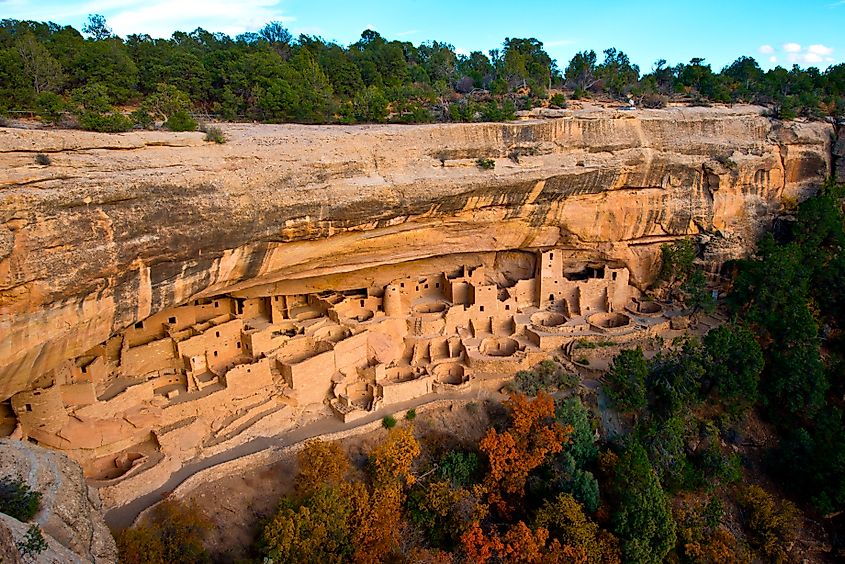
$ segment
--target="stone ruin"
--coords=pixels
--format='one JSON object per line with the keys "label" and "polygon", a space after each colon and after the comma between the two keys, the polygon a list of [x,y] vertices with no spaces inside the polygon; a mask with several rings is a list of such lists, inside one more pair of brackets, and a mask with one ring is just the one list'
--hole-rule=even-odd
{"label": "stone ruin", "polygon": [[230,441],[261,420],[290,421],[308,407],[327,405],[345,423],[383,407],[400,404],[430,394],[464,390],[478,380],[508,377],[583,339],[598,338],[626,342],[669,327],[667,313],[660,304],[641,299],[639,291],[629,284],[628,269],[602,266],[567,274],[562,253],[553,249],[537,254],[534,275],[505,284],[483,265],[418,277],[399,278],[382,287],[290,295],[254,295],[250,290],[199,300],[154,314],[49,374],[49,385],[15,394],[0,415],[13,435],[63,451],[81,463],[89,480],[107,485],[150,469],[167,457],[184,461],[204,450]]}

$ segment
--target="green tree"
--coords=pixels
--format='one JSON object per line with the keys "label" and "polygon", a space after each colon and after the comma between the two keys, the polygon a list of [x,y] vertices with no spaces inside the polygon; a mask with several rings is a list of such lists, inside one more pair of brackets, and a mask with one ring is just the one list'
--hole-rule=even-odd
{"label": "green tree", "polygon": [[618,51],[614,48],[609,48],[604,51],[604,61],[596,69],[596,77],[601,80],[605,89],[612,95],[618,97],[626,95],[636,86],[639,79],[639,67],[631,63],[629,58],[623,51]]}
{"label": "green tree", "polygon": [[616,468],[613,488],[618,500],[618,506],[612,517],[614,529],[621,543],[625,562],[638,563],[661,563],[675,544],[675,526],[668,500],[642,446],[638,442],[634,442],[626,448]]}
{"label": "green tree", "polygon": [[32,490],[27,483],[21,479],[7,476],[0,479],[0,513],[4,513],[20,521],[25,522],[31,520],[37,513],[40,507],[42,493]]}
{"label": "green tree", "polygon": [[87,34],[93,41],[100,41],[108,39],[113,36],[111,28],[108,27],[105,17],[99,14],[89,14],[88,17],[87,22],[82,28],[83,33]]}
{"label": "green tree", "polygon": [[567,81],[575,90],[575,98],[581,97],[594,87],[598,81],[596,76],[597,66],[597,56],[594,50],[578,52],[570,61],[565,71],[564,75]]}
{"label": "green tree", "polygon": [[605,378],[606,383],[604,389],[614,406],[618,409],[625,411],[640,411],[647,406],[646,382],[649,372],[648,364],[643,355],[642,349],[638,348],[624,350],[614,357]]}
{"label": "green tree", "polygon": [[539,89],[542,93],[537,95],[545,96],[545,89],[551,87],[552,65],[552,60],[543,48],[543,43],[533,38],[526,39],[514,38],[506,38],[503,46],[500,75],[513,87],[520,85],[523,87],[530,86],[533,92]]}
{"label": "green tree", "polygon": [[764,363],[762,351],[752,332],[742,325],[723,325],[709,331],[703,340],[705,355],[705,391],[712,391],[720,401],[727,405],[733,412],[741,412],[752,406],[758,400],[758,386]]}
{"label": "green tree", "polygon": [[696,252],[695,243],[690,239],[679,239],[670,244],[663,244],[661,247],[661,263],[657,278],[658,281],[665,283],[670,287],[684,283],[694,270],[694,261],[696,257]]}
{"label": "green tree", "polygon": [[360,91],[355,97],[353,105],[355,117],[358,121],[380,123],[386,120],[388,112],[388,101],[381,89],[375,86],[371,86]]}
{"label": "green tree", "polygon": [[36,95],[47,92],[59,92],[64,82],[64,74],[60,65],[52,56],[46,47],[30,32],[22,35],[16,42],[15,47],[22,63],[24,73],[32,87],[33,91]]}
{"label": "green tree", "polygon": [[685,305],[691,308],[693,314],[701,312],[708,314],[715,310],[716,303],[711,291],[707,286],[706,278],[701,268],[694,268],[688,277],[681,286]]}
{"label": "green tree", "polygon": [[592,464],[598,455],[598,449],[595,434],[591,425],[588,410],[577,396],[569,398],[557,406],[555,412],[555,418],[562,426],[569,426],[573,429],[569,435],[570,444],[566,451],[571,454],[578,466],[585,467]]}

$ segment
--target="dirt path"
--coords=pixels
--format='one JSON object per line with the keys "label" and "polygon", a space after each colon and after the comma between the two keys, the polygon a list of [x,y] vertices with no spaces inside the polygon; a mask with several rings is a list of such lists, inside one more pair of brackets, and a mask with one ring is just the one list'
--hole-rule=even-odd
{"label": "dirt path", "polygon": [[380,419],[387,415],[394,414],[435,401],[469,399],[481,396],[487,390],[475,388],[467,391],[443,394],[433,393],[404,402],[387,406],[369,414],[365,417],[348,424],[334,418],[326,418],[304,424],[300,427],[276,436],[256,438],[225,452],[187,464],[172,474],[164,484],[155,490],[137,498],[130,503],[110,509],[105,513],[106,524],[113,529],[122,529],[130,526],[141,512],[161,500],[163,496],[174,489],[187,479],[198,472],[266,449],[286,447],[315,437],[359,427]]}

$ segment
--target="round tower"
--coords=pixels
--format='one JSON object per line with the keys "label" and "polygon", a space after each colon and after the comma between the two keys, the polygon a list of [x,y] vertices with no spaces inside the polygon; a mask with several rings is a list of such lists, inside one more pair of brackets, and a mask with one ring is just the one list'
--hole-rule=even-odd
{"label": "round tower", "polygon": [[386,287],[383,302],[383,308],[387,317],[397,317],[405,315],[402,304],[402,298],[398,287],[392,284]]}

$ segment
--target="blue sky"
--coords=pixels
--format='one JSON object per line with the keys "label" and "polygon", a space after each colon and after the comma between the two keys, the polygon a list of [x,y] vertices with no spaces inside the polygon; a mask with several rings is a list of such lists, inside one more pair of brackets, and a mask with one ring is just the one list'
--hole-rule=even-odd
{"label": "blue sky", "polygon": [[500,45],[504,37],[537,37],[563,68],[574,53],[587,48],[599,51],[611,46],[623,50],[646,72],[658,58],[666,58],[671,64],[702,56],[718,70],[741,55],[754,56],[765,69],[780,64],[789,68],[794,63],[822,68],[845,61],[845,0],[666,0],[644,1],[488,0],[483,1],[451,0],[352,0],[332,1],[310,0],[115,0],[84,1],[62,0],[0,0],[0,18],[47,20],[81,27],[89,13],[102,13],[117,34],[148,33],[155,37],[169,37],[174,30],[190,31],[198,27],[233,35],[258,29],[269,20],[282,20],[294,34],[307,33],[347,44],[355,41],[363,30],[371,27],[386,37],[418,42],[431,39],[452,43],[461,53],[479,49],[485,52]]}

